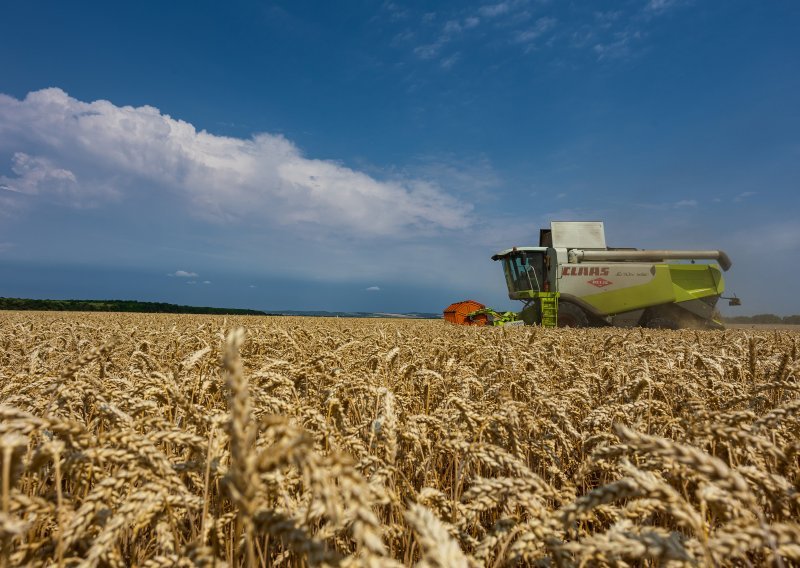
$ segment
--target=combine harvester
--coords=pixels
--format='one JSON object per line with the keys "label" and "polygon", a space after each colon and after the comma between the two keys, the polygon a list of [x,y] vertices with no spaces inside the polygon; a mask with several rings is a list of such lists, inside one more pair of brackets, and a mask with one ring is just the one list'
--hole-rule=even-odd
{"label": "combine harvester", "polygon": [[[724,291],[722,272],[731,268],[731,261],[722,250],[649,250],[606,247],[603,222],[552,222],[549,229],[540,229],[539,247],[514,247],[495,254],[491,259],[502,261],[510,299],[524,301],[523,311],[499,313],[473,300],[452,304],[444,312],[444,320],[463,325],[541,325],[545,327],[568,327],[605,326],[667,328],[722,329],[722,324],[714,319],[714,308]],[[718,264],[696,264],[695,260],[715,260]],[[740,305],[739,298],[728,298],[730,305]],[[691,263],[667,263],[666,260],[690,260]]]}

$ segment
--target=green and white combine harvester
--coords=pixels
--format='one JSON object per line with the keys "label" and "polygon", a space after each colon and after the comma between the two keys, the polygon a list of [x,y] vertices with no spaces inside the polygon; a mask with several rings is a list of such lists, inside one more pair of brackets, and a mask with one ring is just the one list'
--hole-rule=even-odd
{"label": "green and white combine harvester", "polygon": [[[465,323],[480,320],[484,323],[496,325],[541,325],[545,327],[572,327],[603,326],[667,328],[721,329],[723,324],[715,319],[715,306],[724,293],[724,280],[721,272],[731,268],[731,262],[725,252],[717,250],[644,250],[606,247],[603,222],[552,222],[549,229],[540,229],[539,247],[512,247],[492,256],[493,260],[502,262],[510,299],[524,301],[525,305],[520,313],[506,312],[501,314],[486,307],[468,314]],[[717,264],[697,264],[695,260],[715,260]],[[728,298],[730,305],[740,305],[739,298]],[[665,261],[692,261],[679,264]]]}

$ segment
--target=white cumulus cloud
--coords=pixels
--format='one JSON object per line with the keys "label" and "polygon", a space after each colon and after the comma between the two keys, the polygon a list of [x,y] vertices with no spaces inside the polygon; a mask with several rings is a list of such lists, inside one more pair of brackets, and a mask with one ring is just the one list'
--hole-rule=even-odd
{"label": "white cumulus cloud", "polygon": [[188,278],[192,278],[200,276],[198,274],[194,272],[181,270],[178,270],[173,273],[168,274],[168,276],[175,277]]}
{"label": "white cumulus cloud", "polygon": [[12,177],[0,176],[0,185],[3,189],[17,193],[36,194],[43,191],[64,194],[68,194],[77,191],[77,182],[75,174],[69,170],[57,167],[48,159],[40,157],[34,157],[22,152],[15,152],[12,158],[12,165],[11,170],[16,175]]}
{"label": "white cumulus cloud", "polygon": [[263,133],[245,139],[215,135],[163,113],[151,106],[118,106],[108,101],[81,102],[56,87],[29,93],[23,100],[0,94],[0,156],[10,156],[12,175],[0,177],[4,198],[23,193],[73,206],[99,205],[106,200],[126,199],[147,190],[181,204],[192,214],[218,222],[255,222],[287,226],[305,223],[354,235],[401,235],[409,230],[447,230],[464,226],[471,208],[428,181],[409,179],[381,180],[336,162],[306,157],[293,143],[282,136]]}

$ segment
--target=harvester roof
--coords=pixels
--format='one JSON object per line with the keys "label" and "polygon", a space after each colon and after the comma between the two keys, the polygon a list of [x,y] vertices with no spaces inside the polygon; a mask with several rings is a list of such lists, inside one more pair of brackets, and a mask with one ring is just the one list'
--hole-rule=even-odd
{"label": "harvester roof", "polygon": [[547,247],[514,247],[512,248],[503,250],[493,255],[491,258],[495,261],[517,252],[543,252],[547,251]]}

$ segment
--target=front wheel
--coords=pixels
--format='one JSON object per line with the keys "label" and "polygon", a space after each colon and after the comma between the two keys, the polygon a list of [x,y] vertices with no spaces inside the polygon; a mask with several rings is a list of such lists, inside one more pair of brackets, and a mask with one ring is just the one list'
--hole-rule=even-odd
{"label": "front wheel", "polygon": [[574,304],[565,302],[560,302],[558,308],[558,316],[557,323],[558,327],[570,327],[574,328],[587,327],[589,322],[586,313],[578,306]]}

